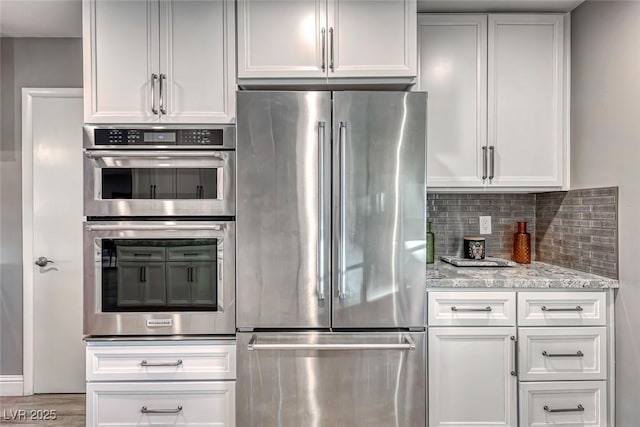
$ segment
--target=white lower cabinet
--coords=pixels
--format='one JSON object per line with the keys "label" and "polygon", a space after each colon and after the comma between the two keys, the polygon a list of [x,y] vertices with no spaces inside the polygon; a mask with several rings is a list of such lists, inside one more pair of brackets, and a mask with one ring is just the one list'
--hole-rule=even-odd
{"label": "white lower cabinet", "polygon": [[516,326],[512,327],[440,327],[428,328],[429,341],[428,345],[429,361],[429,427],[466,427],[473,426],[494,427],[517,426],[517,378],[515,374],[515,346]]}
{"label": "white lower cabinet", "polygon": [[520,388],[520,427],[541,427],[552,426],[575,427],[608,427],[607,416],[607,381],[574,381],[572,382],[553,382],[521,383]]}

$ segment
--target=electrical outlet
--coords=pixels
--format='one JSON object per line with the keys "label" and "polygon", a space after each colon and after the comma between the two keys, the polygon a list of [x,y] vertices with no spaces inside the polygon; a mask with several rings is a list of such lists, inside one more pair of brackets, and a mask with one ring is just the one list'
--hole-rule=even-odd
{"label": "electrical outlet", "polygon": [[479,216],[479,222],[480,234],[484,235],[486,234],[490,234],[492,233],[491,228],[491,216]]}

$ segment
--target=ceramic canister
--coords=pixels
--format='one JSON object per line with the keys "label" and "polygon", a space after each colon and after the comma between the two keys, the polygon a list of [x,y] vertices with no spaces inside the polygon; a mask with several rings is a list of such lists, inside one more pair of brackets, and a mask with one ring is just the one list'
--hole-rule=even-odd
{"label": "ceramic canister", "polygon": [[464,258],[469,259],[485,259],[485,237],[464,237]]}

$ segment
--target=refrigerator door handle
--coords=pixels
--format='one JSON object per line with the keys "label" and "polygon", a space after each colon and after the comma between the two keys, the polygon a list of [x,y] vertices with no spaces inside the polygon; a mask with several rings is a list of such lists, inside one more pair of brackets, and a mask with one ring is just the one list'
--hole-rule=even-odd
{"label": "refrigerator door handle", "polygon": [[338,298],[344,300],[346,296],[346,251],[345,247],[346,241],[346,214],[345,210],[346,200],[346,176],[345,172],[346,142],[346,137],[347,123],[340,120],[339,129],[339,217],[339,238],[338,283]]}
{"label": "refrigerator door handle", "polygon": [[413,351],[417,348],[414,340],[407,334],[403,334],[401,343],[329,343],[325,344],[313,343],[258,343],[258,338],[256,334],[253,334],[247,346],[249,351],[262,350],[304,350],[325,351],[330,350],[334,351],[367,350],[408,350]]}
{"label": "refrigerator door handle", "polygon": [[325,194],[324,180],[325,182],[324,167],[325,126],[325,121],[318,121],[318,192],[319,196],[318,201],[318,215],[319,229],[318,244],[317,287],[316,291],[319,302],[325,301],[324,285],[325,273],[325,211],[325,206],[324,202]]}

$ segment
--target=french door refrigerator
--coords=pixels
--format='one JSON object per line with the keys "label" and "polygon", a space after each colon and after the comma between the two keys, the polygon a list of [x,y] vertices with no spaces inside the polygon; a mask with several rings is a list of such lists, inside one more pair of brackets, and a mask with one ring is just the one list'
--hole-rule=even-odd
{"label": "french door refrigerator", "polygon": [[289,427],[312,426],[422,427],[426,424],[425,315],[425,234],[426,208],[425,198],[426,92],[305,92],[240,91],[237,98],[237,308],[238,346],[237,421],[239,426]]}

